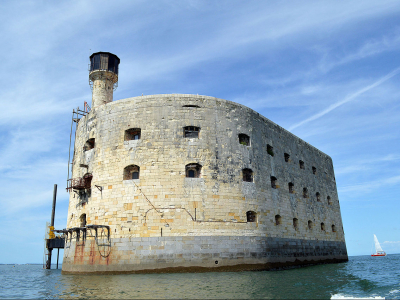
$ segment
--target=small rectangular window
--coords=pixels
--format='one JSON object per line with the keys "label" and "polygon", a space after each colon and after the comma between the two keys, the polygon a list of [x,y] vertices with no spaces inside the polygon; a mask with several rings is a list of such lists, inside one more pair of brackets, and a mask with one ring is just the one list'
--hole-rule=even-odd
{"label": "small rectangular window", "polygon": [[300,169],[304,169],[305,168],[304,165],[304,161],[300,160],[299,163],[299,165]]}
{"label": "small rectangular window", "polygon": [[267,153],[272,156],[274,156],[273,147],[271,145],[267,144]]}
{"label": "small rectangular window", "polygon": [[185,127],[184,128],[184,137],[189,138],[197,138],[199,137],[199,133],[200,129],[199,127],[189,126]]}

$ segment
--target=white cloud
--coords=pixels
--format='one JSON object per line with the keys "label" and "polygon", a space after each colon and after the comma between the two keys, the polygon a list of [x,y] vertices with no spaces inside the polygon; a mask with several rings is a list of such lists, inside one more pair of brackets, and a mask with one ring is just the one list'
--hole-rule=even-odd
{"label": "white cloud", "polygon": [[336,103],[332,104],[327,108],[312,116],[300,122],[293,125],[289,128],[289,130],[293,130],[300,126],[317,119],[323,116],[342,105],[347,103],[355,99],[362,94],[380,85],[395,76],[400,72],[400,67],[399,67],[394,70],[388,74],[371,84],[351,94],[342,100],[336,102]]}

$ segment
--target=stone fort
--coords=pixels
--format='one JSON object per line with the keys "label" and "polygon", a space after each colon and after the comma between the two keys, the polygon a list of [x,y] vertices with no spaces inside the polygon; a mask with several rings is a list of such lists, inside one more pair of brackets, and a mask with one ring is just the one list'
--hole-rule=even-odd
{"label": "stone fort", "polygon": [[313,264],[339,262],[348,260],[332,158],[251,109],[234,102],[207,96],[180,94],[140,96],[113,102],[113,92],[118,80],[119,57],[107,52],[91,54],[89,78],[93,89],[91,110],[77,110],[73,120],[76,124],[75,139],[67,189],[70,195],[62,273],[111,273],[258,270]]}

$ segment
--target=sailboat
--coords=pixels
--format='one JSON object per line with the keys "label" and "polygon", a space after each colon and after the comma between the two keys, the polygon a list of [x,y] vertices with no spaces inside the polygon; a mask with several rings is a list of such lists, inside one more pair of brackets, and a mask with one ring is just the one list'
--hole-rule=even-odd
{"label": "sailboat", "polygon": [[375,253],[370,256],[386,256],[386,252],[382,249],[378,240],[375,234],[374,235],[375,249]]}

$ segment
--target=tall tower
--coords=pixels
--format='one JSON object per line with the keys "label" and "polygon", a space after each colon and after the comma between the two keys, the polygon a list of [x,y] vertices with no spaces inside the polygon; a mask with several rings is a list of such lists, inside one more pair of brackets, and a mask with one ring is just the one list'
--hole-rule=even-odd
{"label": "tall tower", "polygon": [[115,55],[111,53],[107,52],[95,52],[90,57],[89,82],[92,88],[92,108],[108,103],[113,101],[113,91],[116,89],[118,80],[118,70],[120,59]]}

